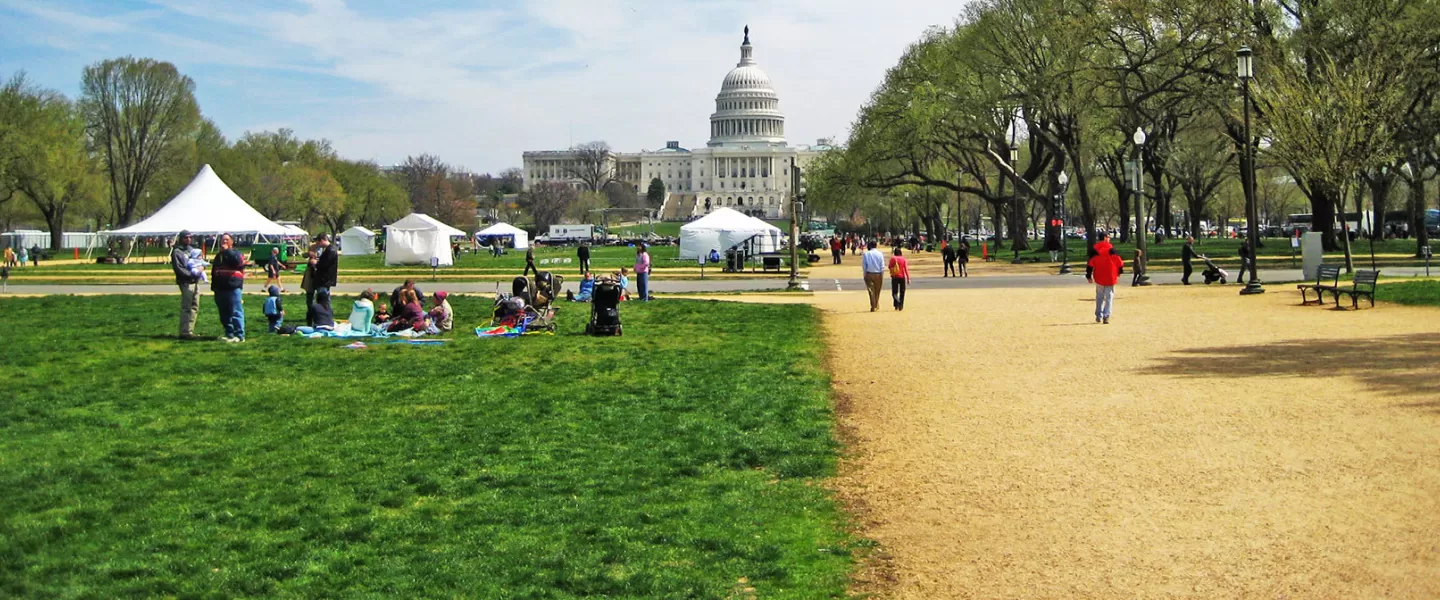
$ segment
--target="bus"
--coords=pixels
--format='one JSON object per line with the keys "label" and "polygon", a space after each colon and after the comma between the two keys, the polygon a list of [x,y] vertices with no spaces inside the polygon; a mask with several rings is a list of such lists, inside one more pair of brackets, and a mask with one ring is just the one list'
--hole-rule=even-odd
{"label": "bus", "polygon": [[[1373,227],[1373,213],[1369,211],[1345,213],[1345,229],[1351,232],[1352,236],[1365,236]],[[1313,220],[1313,213],[1289,214],[1283,228],[1285,235],[1292,237],[1312,230]],[[1337,219],[1335,229],[1338,233],[1342,228]]]}

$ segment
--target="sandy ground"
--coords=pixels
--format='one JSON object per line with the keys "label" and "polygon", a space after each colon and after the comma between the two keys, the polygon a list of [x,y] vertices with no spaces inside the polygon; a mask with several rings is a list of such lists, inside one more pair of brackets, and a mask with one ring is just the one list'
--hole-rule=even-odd
{"label": "sandy ground", "polygon": [[1440,371],[1440,310],[1385,305],[1356,313],[1300,306],[1292,285],[1242,299],[1234,287],[1120,288],[1112,325],[1094,324],[1089,289],[949,290],[912,294],[903,313],[889,310],[888,291],[879,313],[870,313],[862,292],[820,292],[812,296],[756,298],[766,302],[810,301],[823,308],[843,436],[848,448],[835,486],[856,517],[860,534],[880,544],[855,581],[855,591],[890,598],[1440,598]]}

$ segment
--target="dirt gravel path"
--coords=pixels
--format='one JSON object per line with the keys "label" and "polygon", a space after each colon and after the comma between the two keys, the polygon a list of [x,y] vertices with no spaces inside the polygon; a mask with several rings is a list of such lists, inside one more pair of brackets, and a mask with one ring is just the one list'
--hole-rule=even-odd
{"label": "dirt gravel path", "polygon": [[1440,370],[1440,310],[1387,306],[1353,313],[1297,306],[1299,296],[1280,287],[1261,297],[1239,298],[1236,286],[1121,288],[1112,325],[1094,324],[1089,289],[949,290],[911,294],[905,311],[870,313],[862,292],[818,293],[808,299],[823,310],[847,451],[836,486],[856,512],[862,535],[880,543],[855,588],[889,598],[1440,598]]}

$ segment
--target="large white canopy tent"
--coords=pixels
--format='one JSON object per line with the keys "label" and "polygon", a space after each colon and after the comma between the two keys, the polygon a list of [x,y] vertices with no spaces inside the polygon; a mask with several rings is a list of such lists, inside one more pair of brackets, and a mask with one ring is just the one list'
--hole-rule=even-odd
{"label": "large white canopy tent", "polygon": [[506,223],[501,222],[490,226],[476,233],[476,237],[510,236],[515,249],[525,249],[529,248],[528,232]]}
{"label": "large white canopy tent", "polygon": [[253,234],[278,237],[292,235],[292,230],[263,216],[230,189],[207,163],[188,185],[165,205],[145,220],[125,228],[108,232],[107,235],[129,237],[174,235],[185,229],[195,235],[240,234]]}
{"label": "large white canopy tent", "polygon": [[415,264],[430,266],[434,258],[439,266],[453,266],[453,257],[450,241],[452,237],[466,237],[465,232],[445,224],[425,214],[413,213],[386,227],[385,258],[385,265],[400,265]]}
{"label": "large white canopy tent", "polygon": [[375,253],[375,233],[365,227],[355,226],[339,234],[340,251],[346,255],[367,255]]}
{"label": "large white canopy tent", "polygon": [[779,228],[754,217],[748,216],[729,208],[720,207],[702,218],[680,227],[680,243],[679,258],[692,260],[708,254],[712,249],[722,252],[745,242],[753,237],[755,240],[751,250],[759,253],[776,252],[780,247],[782,232]]}

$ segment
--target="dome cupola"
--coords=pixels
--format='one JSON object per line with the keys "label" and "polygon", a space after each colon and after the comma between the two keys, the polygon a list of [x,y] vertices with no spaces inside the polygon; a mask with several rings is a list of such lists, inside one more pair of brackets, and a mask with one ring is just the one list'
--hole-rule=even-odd
{"label": "dome cupola", "polygon": [[724,78],[721,91],[716,98],[716,110],[711,117],[711,136],[708,147],[742,144],[767,144],[784,145],[784,117],[779,108],[777,96],[766,73],[758,66],[753,57],[753,48],[749,39],[749,29],[746,25],[740,61]]}

